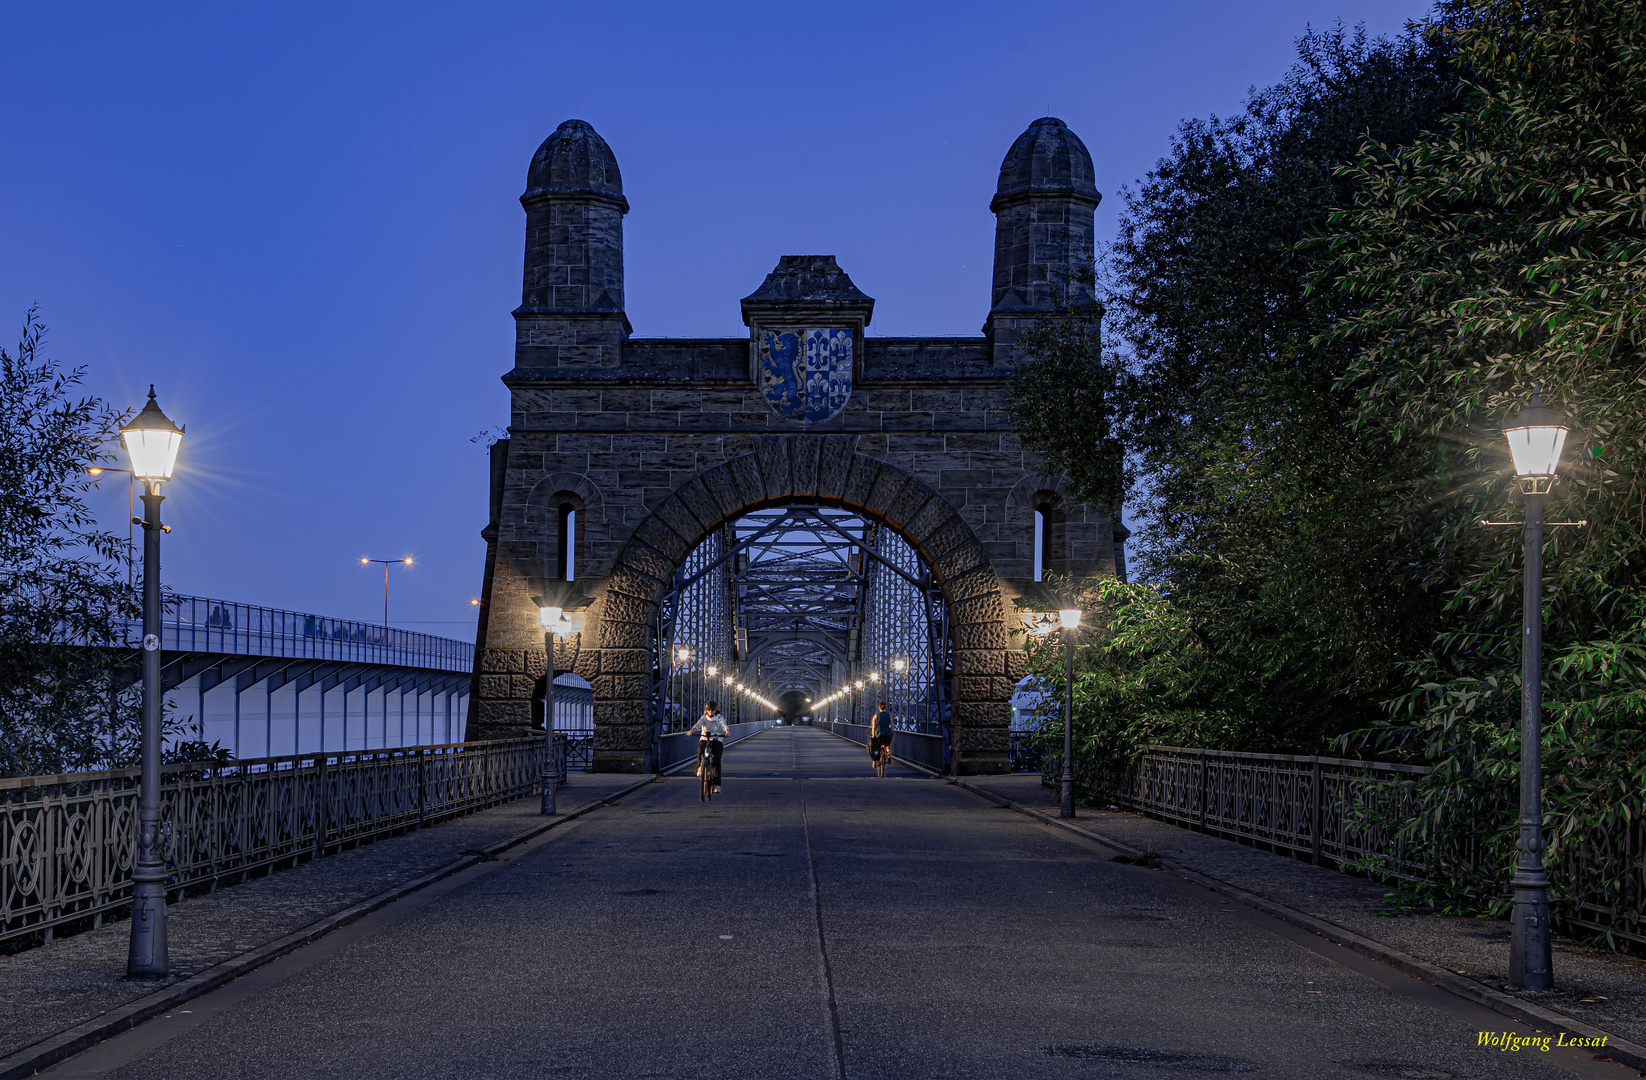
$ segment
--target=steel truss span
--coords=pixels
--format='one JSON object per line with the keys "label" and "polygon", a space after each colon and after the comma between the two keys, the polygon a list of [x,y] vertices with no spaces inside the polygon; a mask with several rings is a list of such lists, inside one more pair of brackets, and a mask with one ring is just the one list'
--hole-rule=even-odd
{"label": "steel truss span", "polygon": [[677,572],[658,614],[653,737],[691,725],[708,700],[716,700],[731,722],[766,719],[774,712],[836,722],[866,722],[878,699],[888,700],[898,728],[947,735],[949,632],[946,609],[929,568],[897,533],[850,511],[818,505],[795,505],[752,512],[721,529],[691,553]]}

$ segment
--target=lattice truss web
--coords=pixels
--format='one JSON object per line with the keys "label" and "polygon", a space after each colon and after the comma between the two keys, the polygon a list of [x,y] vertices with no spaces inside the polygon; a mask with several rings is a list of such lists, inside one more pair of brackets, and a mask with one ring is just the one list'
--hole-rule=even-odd
{"label": "lattice truss web", "polygon": [[[900,726],[936,731],[944,717],[941,673],[947,653],[947,627],[940,595],[919,557],[898,535],[848,511],[820,506],[791,506],[749,513],[700,545],[685,561],[661,610],[659,663],[668,671],[659,711],[664,730],[680,730],[700,714],[706,701],[716,699],[730,720],[767,718],[771,711],[734,687],[738,682],[791,714],[811,713],[816,719],[866,719],[876,698],[888,698]],[[845,687],[851,692],[824,705],[823,701]]]}

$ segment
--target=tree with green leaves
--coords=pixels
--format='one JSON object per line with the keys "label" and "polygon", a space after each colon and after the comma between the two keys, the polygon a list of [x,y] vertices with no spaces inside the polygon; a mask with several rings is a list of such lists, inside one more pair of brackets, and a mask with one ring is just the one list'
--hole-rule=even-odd
{"label": "tree with green leaves", "polygon": [[[1082,496],[1129,486],[1142,520],[1135,566],[1184,626],[1182,668],[1200,671],[1178,712],[1225,749],[1321,750],[1331,736],[1376,717],[1377,701],[1392,691],[1395,664],[1432,630],[1435,601],[1402,589],[1391,571],[1402,551],[1388,545],[1378,512],[1385,476],[1403,451],[1358,430],[1354,392],[1339,385],[1354,349],[1319,337],[1355,307],[1354,298],[1308,288],[1326,257],[1298,247],[1353,195],[1354,183],[1335,170],[1356,159],[1368,135],[1396,146],[1435,128],[1458,100],[1449,46],[1416,28],[1392,42],[1339,28],[1301,38],[1298,63],[1278,85],[1254,93],[1237,117],[1185,121],[1165,158],[1126,199],[1119,235],[1100,268],[1110,338],[1108,354],[1098,357],[1088,311],[1069,311],[1024,340],[1035,360],[1013,379],[1011,406],[1027,445],[1076,480]],[[1130,486],[1101,451],[1120,439],[1138,479]],[[1128,724],[1124,714],[1093,711],[1107,723]]]}
{"label": "tree with green leaves", "polygon": [[126,540],[99,528],[84,498],[97,481],[86,470],[112,460],[108,451],[125,416],[80,390],[85,368],[65,369],[43,354],[45,329],[31,309],[15,354],[0,348],[0,775],[35,775],[119,766],[133,760],[137,735],[124,638],[124,619],[136,612],[127,580]]}
{"label": "tree with green leaves", "polygon": [[1615,843],[1646,808],[1646,274],[1646,2],[1619,0],[1545,4],[1514,0],[1450,0],[1438,10],[1430,33],[1446,41],[1465,73],[1466,99],[1438,132],[1400,145],[1378,138],[1337,174],[1351,192],[1313,250],[1332,259],[1316,279],[1315,294],[1337,293],[1351,309],[1314,339],[1320,347],[1350,350],[1341,386],[1354,394],[1359,428],[1384,439],[1405,466],[1384,472],[1383,516],[1410,554],[1399,570],[1403,587],[1445,600],[1441,630],[1405,663],[1391,718],[1345,740],[1350,749],[1408,756],[1436,766],[1417,790],[1426,813],[1404,824],[1410,836],[1437,851],[1483,850],[1472,866],[1459,855],[1430,889],[1430,897],[1471,911],[1505,904],[1503,881],[1512,853],[1517,785],[1522,556],[1520,529],[1483,527],[1482,520],[1517,520],[1521,511],[1501,428],[1539,388],[1572,427],[1550,513],[1588,526],[1549,529],[1545,550],[1545,766],[1551,873],[1570,887],[1572,859],[1617,863],[1596,879],[1645,890]]}

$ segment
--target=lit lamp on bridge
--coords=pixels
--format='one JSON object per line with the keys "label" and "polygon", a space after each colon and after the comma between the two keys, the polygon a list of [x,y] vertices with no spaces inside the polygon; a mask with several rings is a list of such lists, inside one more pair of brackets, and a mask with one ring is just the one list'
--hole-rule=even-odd
{"label": "lit lamp on bridge", "polygon": [[1515,872],[1512,878],[1511,951],[1508,983],[1513,987],[1537,992],[1553,986],[1548,891],[1549,880],[1543,862],[1544,842],[1541,815],[1541,737],[1542,563],[1545,497],[1551,492],[1568,428],[1535,392],[1529,406],[1504,429],[1521,492],[1525,499],[1523,641],[1519,839]]}
{"label": "lit lamp on bridge", "polygon": [[160,536],[170,528],[161,524],[162,483],[171,479],[184,431],[162,412],[151,387],[147,404],[121,433],[134,476],[142,482],[144,549],[143,576],[142,704],[137,856],[132,875],[133,882],[128,977],[161,979],[169,974],[169,951],[166,924],[165,887],[167,872],[160,851],[161,656],[160,645]]}
{"label": "lit lamp on bridge", "polygon": [[556,642],[570,637],[581,630],[581,621],[571,616],[560,606],[545,605],[539,607],[539,620],[545,636],[546,668],[546,682],[544,716],[545,750],[542,777],[542,798],[541,813],[549,817],[556,813],[555,790],[559,777],[559,770],[555,758],[555,712]]}
{"label": "lit lamp on bridge", "polygon": [[1073,633],[1080,625],[1083,611],[1072,606],[1064,606],[1054,613],[1049,611],[1024,611],[1023,618],[1025,629],[1036,636],[1045,636],[1060,628],[1064,630],[1066,668],[1065,673],[1064,743],[1060,815],[1065,818],[1074,818],[1072,713],[1073,655],[1072,649]]}

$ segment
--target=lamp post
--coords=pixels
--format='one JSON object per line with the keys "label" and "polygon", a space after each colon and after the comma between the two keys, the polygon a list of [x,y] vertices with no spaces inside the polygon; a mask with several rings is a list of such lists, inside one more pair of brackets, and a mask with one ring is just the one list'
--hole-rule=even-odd
{"label": "lamp post", "polygon": [[1063,766],[1061,780],[1060,817],[1075,818],[1074,792],[1072,721],[1073,650],[1073,633],[1079,626],[1083,611],[1072,607],[1063,607],[1054,615],[1048,612],[1025,612],[1025,625],[1028,632],[1037,636],[1046,636],[1059,626],[1064,630],[1065,660],[1065,704],[1063,721],[1064,735]]}
{"label": "lamp post", "polygon": [[[390,565],[396,564],[409,565],[413,564],[413,557],[407,556],[396,559],[382,559],[367,557],[362,557],[360,561],[362,565],[374,563],[379,563],[383,565],[384,585],[384,625],[386,629],[389,624],[388,612],[389,590],[388,569]],[[473,601],[476,605],[479,601]]]}
{"label": "lamp post", "polygon": [[1516,866],[1512,881],[1511,947],[1509,985],[1536,992],[1553,986],[1547,875],[1542,858],[1544,847],[1541,811],[1541,738],[1542,560],[1545,498],[1551,490],[1568,429],[1535,393],[1529,406],[1504,429],[1520,489],[1525,499],[1522,698],[1519,838]]}
{"label": "lamp post", "polygon": [[147,405],[121,433],[135,477],[143,481],[144,539],[142,675],[142,714],[137,858],[134,868],[128,978],[164,978],[170,973],[165,898],[166,869],[160,853],[160,741],[161,737],[160,566],[160,536],[167,528],[161,523],[162,483],[170,479],[184,432],[159,409],[152,384]]}
{"label": "lamp post", "polygon": [[542,800],[541,813],[547,817],[556,814],[555,789],[558,782],[558,770],[554,762],[555,707],[554,694],[556,667],[555,649],[557,639],[567,638],[579,629],[578,622],[567,615],[562,608],[555,606],[542,606],[539,610],[539,621],[544,631],[546,655],[546,686],[544,720],[545,734],[545,752],[542,776]]}

